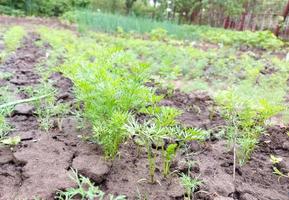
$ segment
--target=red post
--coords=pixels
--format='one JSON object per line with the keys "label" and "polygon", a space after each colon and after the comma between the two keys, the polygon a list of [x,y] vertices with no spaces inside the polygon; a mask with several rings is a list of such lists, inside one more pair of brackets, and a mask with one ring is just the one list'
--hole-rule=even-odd
{"label": "red post", "polygon": [[224,21],[223,24],[223,28],[226,29],[230,26],[230,18],[231,17],[227,16]]}
{"label": "red post", "polygon": [[242,13],[239,26],[238,29],[239,31],[243,31],[244,27],[245,20],[248,12],[248,2],[246,2],[243,4],[243,8],[244,10]]}

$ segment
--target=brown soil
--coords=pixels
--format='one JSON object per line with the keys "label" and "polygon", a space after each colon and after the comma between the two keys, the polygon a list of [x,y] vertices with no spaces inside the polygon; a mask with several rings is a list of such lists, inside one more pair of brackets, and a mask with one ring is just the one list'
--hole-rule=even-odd
{"label": "brown soil", "polygon": [[[12,149],[4,146],[0,147],[0,199],[3,200],[17,199],[21,200],[39,197],[43,199],[54,199],[54,195],[58,190],[77,186],[69,179],[69,172],[74,163],[74,159],[82,158],[85,155],[91,162],[95,160],[95,156],[101,154],[100,149],[95,145],[85,143],[78,139],[79,132],[76,127],[77,125],[76,119],[71,116],[63,119],[62,130],[55,129],[47,133],[40,130],[37,120],[37,116],[32,112],[33,106],[28,104],[24,104],[20,106],[16,106],[11,117],[7,119],[14,128],[9,136],[21,136],[21,144]],[[15,98],[21,99],[26,97],[20,92],[16,92],[27,86],[33,86],[39,84],[41,77],[37,74],[35,66],[39,61],[45,57],[45,51],[35,46],[34,42],[39,40],[39,36],[35,34],[30,33],[24,41],[22,47],[18,49],[15,53],[8,58],[0,69],[3,72],[9,72],[13,74],[13,78],[1,81],[1,86],[7,86],[16,93]],[[59,91],[58,98],[59,102],[68,101],[72,101],[72,82],[64,77],[60,74],[56,73],[50,77],[56,87]],[[107,164],[100,157],[97,158],[103,169],[101,176],[108,172]],[[78,170],[86,172],[83,166],[80,165]]]}
{"label": "brown soil", "polygon": [[53,28],[63,28],[68,29],[73,31],[77,29],[76,26],[70,25],[65,24],[59,21],[60,20],[56,18],[54,19],[50,18],[46,18],[34,17],[29,18],[6,16],[0,15],[0,22],[1,26],[5,26],[18,25],[26,27],[30,29],[30,31],[32,27],[39,26],[47,26]]}
{"label": "brown soil", "polygon": [[166,95],[165,97],[160,103],[160,105],[167,106],[175,107],[181,109],[183,113],[177,119],[183,126],[190,127],[195,127],[205,129],[215,129],[225,124],[224,123],[217,110],[217,107],[211,97],[205,92],[195,92],[190,94],[186,94],[177,90],[172,93],[174,94]]}
{"label": "brown soil", "polygon": [[[289,179],[283,178],[279,179],[272,172],[272,165],[269,159],[270,154],[282,156],[283,160],[278,167],[285,174],[289,169],[289,138],[287,134],[289,127],[277,127],[268,128],[267,135],[263,136],[251,159],[246,165],[237,167],[237,173],[235,185],[232,176],[232,164],[233,157],[232,152],[228,149],[225,141],[216,139],[213,134],[209,141],[202,143],[192,142],[188,144],[189,154],[184,155],[180,152],[173,163],[171,171],[178,171],[166,179],[162,178],[161,171],[161,161],[157,158],[156,184],[149,184],[146,180],[148,176],[148,163],[144,149],[138,150],[131,140],[122,145],[118,156],[111,162],[103,160],[101,149],[97,145],[82,141],[78,136],[84,134],[90,134],[89,130],[80,132],[77,128],[77,121],[74,116],[70,115],[64,118],[61,130],[55,127],[48,132],[41,131],[31,104],[24,104],[15,108],[13,115],[7,119],[14,128],[10,136],[20,135],[21,143],[12,149],[5,146],[0,146],[0,200],[18,200],[31,199],[38,197],[47,200],[54,199],[56,191],[77,186],[74,182],[70,180],[69,175],[71,168],[77,169],[80,174],[88,177],[106,193],[127,195],[128,199],[173,200],[184,199],[185,192],[179,183],[178,172],[186,172],[188,168],[184,161],[195,161],[195,165],[192,167],[191,176],[198,177],[204,181],[202,185],[194,195],[195,199],[205,200],[218,199],[259,200],[284,200],[289,199]],[[35,65],[45,58],[45,51],[36,46],[34,42],[40,39],[38,35],[30,33],[24,41],[22,46],[0,67],[0,72],[11,72],[14,76],[8,80],[0,80],[1,86],[7,86],[16,94],[14,98],[21,99],[26,97],[18,90],[28,86],[34,86],[40,83],[40,77],[37,73]],[[185,126],[207,129],[216,129],[225,124],[215,108],[213,100],[205,93],[184,94],[177,91],[170,95],[166,96],[160,105],[172,106],[182,109],[183,113],[177,120]],[[57,98],[59,103],[68,102],[73,106],[74,96],[72,92],[73,83],[59,73],[53,73],[50,78],[59,92]]]}
{"label": "brown soil", "polygon": [[[78,136],[84,134],[89,134],[89,132],[79,132],[77,129],[77,121],[73,116],[69,116],[63,119],[61,130],[55,128],[47,132],[41,130],[37,121],[37,117],[31,104],[24,104],[16,106],[11,116],[7,119],[14,128],[9,136],[21,136],[21,143],[12,149],[5,146],[0,146],[0,199],[4,200],[17,199],[21,200],[39,197],[46,200],[53,199],[58,190],[64,190],[70,187],[76,187],[76,184],[69,177],[71,167],[75,169],[81,174],[90,178],[95,184],[100,186],[105,192],[113,194],[123,194],[127,195],[129,199],[135,199],[137,195],[137,189],[143,194],[147,194],[149,198],[156,199],[160,199],[160,196],[166,197],[168,189],[171,194],[167,199],[173,199],[184,196],[184,191],[181,187],[177,178],[173,178],[170,182],[160,180],[162,184],[151,185],[145,182],[137,182],[147,177],[148,170],[145,152],[140,153],[140,158],[136,157],[135,147],[132,147],[128,144],[124,144],[120,152],[120,156],[111,163],[103,159],[101,150],[97,145],[84,142],[80,140]],[[22,46],[12,55],[6,60],[0,68],[0,72],[9,72],[13,74],[13,78],[6,80],[1,80],[1,86],[8,86],[15,95],[15,99],[23,99],[28,97],[20,91],[27,86],[35,86],[40,83],[41,77],[37,74],[37,70],[35,65],[45,58],[45,51],[34,44],[39,38],[39,36],[30,32],[23,42]],[[58,73],[53,73],[50,77],[50,79],[58,90],[57,98],[59,103],[69,102],[73,105],[72,82]]]}
{"label": "brown soil", "polygon": [[267,129],[268,134],[261,139],[258,146],[248,162],[243,166],[237,166],[236,171],[236,180],[235,185],[232,177],[233,171],[233,155],[231,150],[230,152],[225,141],[210,142],[204,151],[191,158],[196,160],[199,167],[201,176],[205,183],[201,188],[199,193],[197,195],[197,199],[213,199],[219,197],[222,199],[226,197],[243,200],[282,200],[289,199],[289,178],[279,178],[273,173],[272,164],[270,161],[270,155],[280,156],[284,159],[280,164],[279,168],[284,174],[288,173],[289,165],[288,143],[289,139],[285,127],[284,129],[278,126]]}

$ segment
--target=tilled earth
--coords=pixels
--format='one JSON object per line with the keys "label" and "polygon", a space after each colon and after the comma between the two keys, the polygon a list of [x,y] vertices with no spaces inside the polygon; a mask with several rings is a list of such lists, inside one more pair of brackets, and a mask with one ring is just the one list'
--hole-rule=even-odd
{"label": "tilled earth", "polygon": [[[77,121],[73,115],[68,115],[63,121],[61,129],[54,127],[49,132],[45,132],[40,129],[33,106],[29,104],[23,104],[15,107],[11,116],[7,119],[14,128],[9,136],[21,136],[21,143],[13,148],[0,146],[0,200],[19,200],[39,198],[47,200],[54,199],[57,191],[77,186],[69,177],[72,168],[77,169],[80,174],[88,177],[106,193],[126,195],[130,199],[170,200],[177,199],[184,199],[185,191],[180,185],[177,173],[164,180],[161,176],[161,162],[157,160],[156,178],[159,182],[153,185],[149,184],[144,180],[148,174],[147,158],[144,150],[137,151],[133,141],[129,141],[122,145],[119,155],[111,162],[104,160],[100,149],[97,145],[82,141],[78,135],[90,134],[89,129],[81,132],[77,129]],[[192,160],[196,162],[190,175],[201,178],[204,182],[194,195],[195,199],[211,200],[215,199],[262,200],[284,200],[289,199],[289,178],[279,178],[273,174],[272,165],[269,159],[271,154],[282,156],[283,160],[280,164],[280,168],[285,174],[289,169],[289,139],[288,135],[289,127],[276,126],[267,129],[267,134],[262,137],[250,161],[242,167],[238,166],[235,185],[232,176],[233,156],[225,141],[217,139],[213,132],[210,140],[203,143],[192,142],[188,144],[189,157],[181,154],[177,155],[172,167],[172,171],[186,172],[188,168],[185,161]],[[41,78],[36,69],[36,65],[47,58],[45,50],[34,44],[41,39],[36,33],[30,32],[23,41],[22,45],[14,54],[10,55],[0,68],[0,73],[9,72],[13,74],[11,78],[4,80],[0,80],[0,86],[7,86],[14,94],[16,99],[23,99],[28,97],[23,93],[18,91],[28,86],[36,86],[41,83]],[[163,105],[176,107],[185,111],[177,120],[185,126],[216,130],[225,123],[215,110],[213,100],[205,93],[184,94],[177,91],[173,95],[169,95],[160,103]],[[74,103],[72,82],[58,73],[54,73],[49,77],[58,92],[57,97],[58,103],[70,103],[72,108]]]}

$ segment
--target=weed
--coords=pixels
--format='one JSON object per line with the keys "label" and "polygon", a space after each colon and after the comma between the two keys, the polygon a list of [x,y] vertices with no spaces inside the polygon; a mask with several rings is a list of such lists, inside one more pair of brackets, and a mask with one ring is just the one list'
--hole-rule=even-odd
{"label": "weed", "polygon": [[289,172],[287,175],[281,172],[277,167],[273,167],[273,173],[277,175],[278,176],[279,176],[278,180],[280,180],[281,177],[289,178]]}
{"label": "weed", "polygon": [[281,157],[277,157],[273,155],[270,155],[270,160],[273,165],[280,163],[282,160],[282,158]]}
{"label": "weed", "polygon": [[153,40],[164,40],[167,36],[167,32],[166,30],[161,28],[156,28],[158,29],[153,29],[150,33],[150,38]]}
{"label": "weed", "polygon": [[179,110],[175,108],[169,107],[160,107],[160,112],[155,114],[156,120],[155,120],[157,125],[161,127],[167,127],[176,125],[175,118],[179,116],[182,112]]}

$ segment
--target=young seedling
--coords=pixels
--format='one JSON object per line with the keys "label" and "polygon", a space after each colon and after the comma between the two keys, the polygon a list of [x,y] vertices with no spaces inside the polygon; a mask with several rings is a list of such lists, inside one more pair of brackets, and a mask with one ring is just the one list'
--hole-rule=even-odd
{"label": "young seedling", "polygon": [[193,178],[186,174],[182,173],[180,179],[181,183],[185,189],[186,191],[187,196],[187,200],[191,200],[192,198],[193,193],[196,191],[203,182],[203,181],[197,178]]}
{"label": "young seedling", "polygon": [[273,173],[279,176],[278,181],[279,181],[281,177],[289,178],[289,172],[287,175],[281,172],[276,166],[277,165],[283,160],[281,157],[277,157],[273,155],[270,155],[270,162],[272,163],[273,167]]}
{"label": "young seedling", "polygon": [[133,119],[131,119],[126,127],[128,132],[132,135],[136,137],[136,141],[137,145],[143,145],[146,149],[149,167],[149,183],[153,184],[156,182],[155,177],[155,172],[156,166],[155,162],[156,162],[157,153],[152,149],[153,144],[157,146],[161,147],[163,142],[164,136],[164,129],[157,127],[154,123],[150,122],[145,122],[144,124],[140,124]]}
{"label": "young seedling", "polygon": [[275,165],[279,163],[283,160],[281,157],[277,157],[273,155],[270,155],[270,160],[273,165]]}
{"label": "young seedling", "polygon": [[[61,200],[72,200],[76,198],[81,198],[81,200],[92,200],[96,199],[103,200],[105,197],[105,192],[101,191],[99,187],[94,185],[95,184],[91,182],[89,178],[83,176],[78,174],[77,170],[71,169],[72,171],[72,175],[70,175],[70,178],[77,183],[78,188],[70,188],[65,191],[58,191],[56,195],[56,199]],[[109,194],[109,199],[112,200],[126,200],[126,196],[122,195],[115,197],[113,195]]]}
{"label": "young seedling", "polygon": [[163,148],[163,161],[164,159],[163,166],[163,173],[164,177],[167,177],[168,173],[169,175],[170,170],[171,162],[174,157],[175,157],[178,146],[178,144],[169,144],[167,148],[166,149],[165,151]]}

